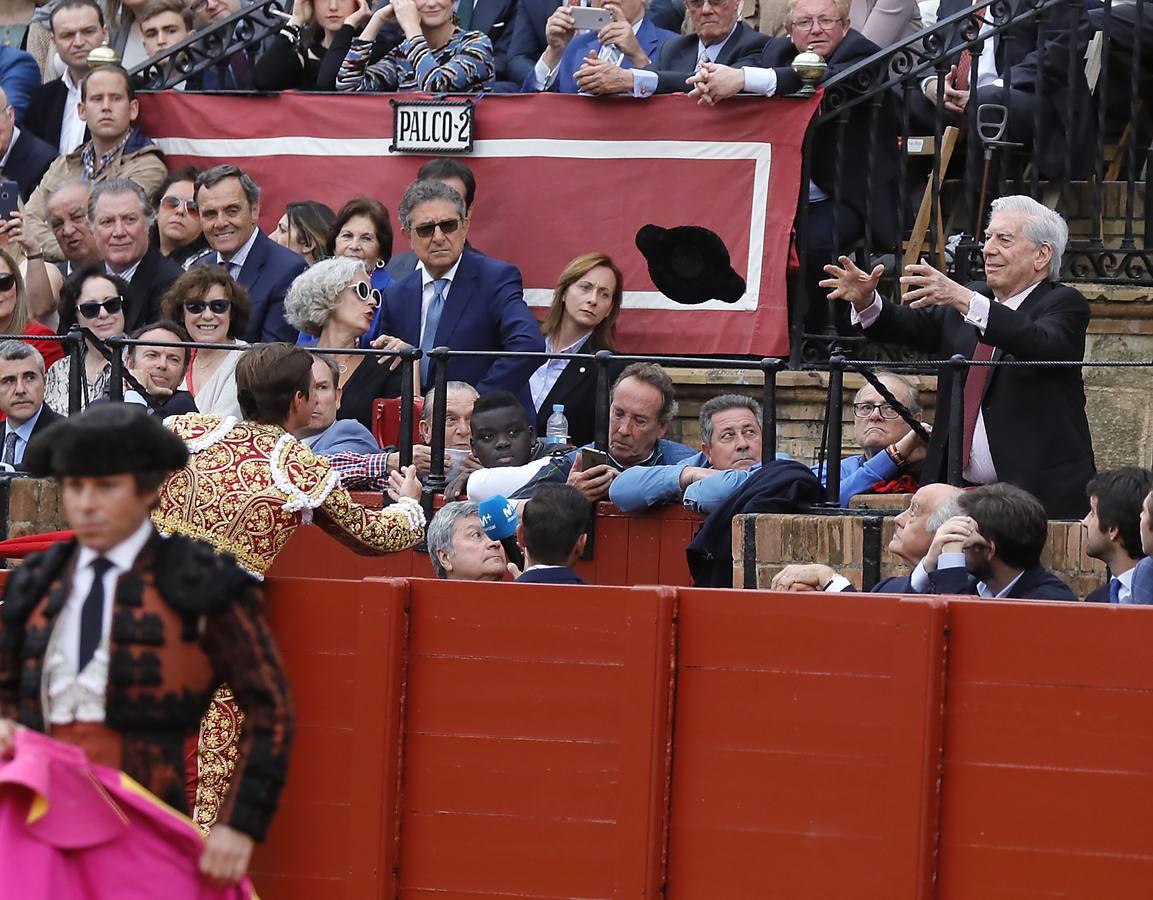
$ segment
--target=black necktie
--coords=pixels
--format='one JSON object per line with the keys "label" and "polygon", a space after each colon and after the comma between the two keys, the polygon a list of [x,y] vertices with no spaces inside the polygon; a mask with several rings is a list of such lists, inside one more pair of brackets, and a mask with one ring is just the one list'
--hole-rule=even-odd
{"label": "black necktie", "polygon": [[113,565],[107,558],[98,557],[92,561],[93,581],[81,611],[79,651],[77,674],[81,673],[92,658],[100,642],[103,630],[104,608],[104,592],[103,577]]}

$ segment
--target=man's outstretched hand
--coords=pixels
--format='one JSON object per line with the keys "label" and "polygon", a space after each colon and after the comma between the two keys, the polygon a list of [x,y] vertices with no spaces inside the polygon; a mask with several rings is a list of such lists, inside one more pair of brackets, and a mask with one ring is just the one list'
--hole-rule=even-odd
{"label": "man's outstretched hand", "polygon": [[859,311],[867,308],[873,303],[878,284],[885,267],[879,263],[869,273],[860,268],[847,256],[840,256],[838,260],[839,264],[824,265],[823,270],[829,277],[818,282],[820,287],[830,289],[829,299],[843,300],[848,302]]}

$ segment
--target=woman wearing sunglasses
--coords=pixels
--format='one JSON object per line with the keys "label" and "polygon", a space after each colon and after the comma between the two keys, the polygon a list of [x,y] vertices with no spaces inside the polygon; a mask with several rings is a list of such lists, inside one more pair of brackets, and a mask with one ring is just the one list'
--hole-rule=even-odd
{"label": "woman wearing sunglasses", "polygon": [[[59,312],[61,333],[66,333],[74,322],[91,333],[91,337],[86,337],[81,397],[82,408],[106,394],[112,367],[105,353],[109,352],[103,343],[108,337],[124,333],[124,297],[129,285],[122,279],[105,273],[103,264],[91,264],[72,274],[62,286]],[[47,369],[45,403],[60,415],[69,415],[69,386],[71,358],[66,356]]]}
{"label": "woman wearing sunglasses", "polygon": [[188,166],[169,173],[154,197],[153,204],[156,211],[156,222],[152,239],[162,254],[183,266],[189,260],[204,254],[209,248],[203,236],[198,206],[194,198],[195,182],[198,172],[194,167]]}
{"label": "woman wearing sunglasses", "polygon": [[[29,308],[25,282],[14,259],[7,251],[0,249],[0,334],[39,336],[55,335],[56,332],[32,318]],[[64,356],[63,344],[58,341],[43,341],[27,340],[29,344],[37,349],[43,357],[48,367]]]}
{"label": "woman wearing sunglasses", "polygon": [[[247,327],[251,302],[247,290],[230,277],[224,267],[208,265],[192,268],[174,282],[161,300],[162,317],[183,324],[194,342],[245,347],[249,346],[237,337]],[[237,398],[235,370],[244,354],[241,350],[215,349],[195,349],[182,386],[192,395],[200,412],[220,416],[243,417]]]}
{"label": "woman wearing sunglasses", "polygon": [[290,324],[306,334],[316,336],[316,346],[336,356],[339,373],[339,389],[343,392],[337,414],[339,419],[355,419],[371,430],[373,400],[379,397],[394,397],[400,394],[400,369],[387,365],[377,365],[373,358],[349,354],[341,351],[360,347],[361,338],[369,332],[380,302],[380,294],[372,286],[363,264],[358,258],[338,257],[321,261],[297,277],[289,288],[285,300],[285,317]]}

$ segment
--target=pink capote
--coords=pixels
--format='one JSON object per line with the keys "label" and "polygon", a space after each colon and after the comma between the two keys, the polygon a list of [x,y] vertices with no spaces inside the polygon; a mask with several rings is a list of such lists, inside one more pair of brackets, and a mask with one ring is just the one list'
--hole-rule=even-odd
{"label": "pink capote", "polygon": [[188,820],[118,770],[89,763],[82,749],[22,728],[16,733],[14,758],[0,761],[0,895],[23,900],[170,900],[254,900],[255,895],[247,878],[231,889],[214,889],[200,879],[197,868],[204,844],[199,830]]}

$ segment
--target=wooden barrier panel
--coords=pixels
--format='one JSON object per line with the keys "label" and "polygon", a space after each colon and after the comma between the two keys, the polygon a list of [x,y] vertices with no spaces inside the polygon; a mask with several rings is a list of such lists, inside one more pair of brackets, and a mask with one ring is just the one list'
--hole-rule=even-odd
{"label": "wooden barrier panel", "polygon": [[459,583],[412,580],[398,896],[589,897],[659,897],[669,756],[672,631],[675,592],[666,588],[603,589]]}
{"label": "wooden barrier panel", "polygon": [[945,634],[944,601],[849,595],[795,594],[687,589],[678,591],[679,635],[668,884],[668,897],[681,898],[927,898],[931,896]]}
{"label": "wooden barrier panel", "polygon": [[945,773],[943,781],[940,876],[940,900],[1018,900],[1025,897],[1082,900],[1149,897],[1153,891],[1153,681],[1153,614],[1138,607],[974,601],[949,601],[950,650],[945,729]]}
{"label": "wooden barrier panel", "polygon": [[393,896],[392,876],[396,852],[396,803],[408,585],[402,581],[324,581],[309,579],[271,579],[267,591],[269,615],[292,689],[298,725],[288,779],[267,843],[258,847],[253,864],[253,881],[262,896],[279,900],[370,900]]}

